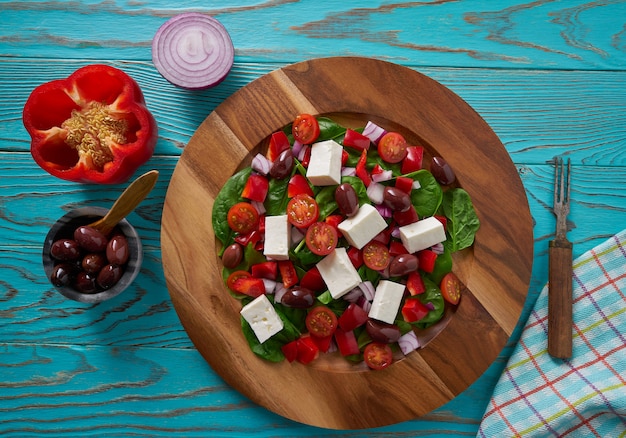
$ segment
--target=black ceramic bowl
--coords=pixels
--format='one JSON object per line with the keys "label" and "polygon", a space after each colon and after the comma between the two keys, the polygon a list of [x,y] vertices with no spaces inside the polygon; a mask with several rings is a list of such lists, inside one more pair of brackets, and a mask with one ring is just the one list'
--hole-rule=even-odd
{"label": "black ceramic bowl", "polygon": [[[125,218],[117,225],[126,238],[129,246],[129,258],[123,274],[118,282],[111,288],[93,293],[83,293],[69,286],[55,286],[58,291],[67,298],[84,303],[96,303],[107,300],[116,296],[126,289],[134,280],[139,273],[143,259],[143,253],[141,241],[135,229]],[[70,211],[58,220],[52,227],[46,237],[43,248],[43,266],[46,275],[49,281],[56,261],[50,256],[51,245],[57,240],[63,238],[73,238],[73,232],[77,227],[91,223],[101,218],[107,213],[109,209],[98,207],[85,207]]]}

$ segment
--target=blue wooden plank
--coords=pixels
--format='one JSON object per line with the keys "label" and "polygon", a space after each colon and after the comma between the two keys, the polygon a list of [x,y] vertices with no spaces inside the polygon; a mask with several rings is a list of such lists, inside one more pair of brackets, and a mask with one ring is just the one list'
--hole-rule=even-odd
{"label": "blue wooden plank", "polygon": [[621,41],[626,5],[619,1],[592,2],[577,0],[554,2],[476,2],[466,1],[386,2],[368,2],[367,6],[356,0],[340,2],[274,2],[252,1],[242,2],[196,1],[174,6],[166,0],[153,0],[134,5],[127,2],[103,2],[90,0],[73,2],[2,1],[2,22],[13,24],[0,39],[0,54],[8,56],[92,59],[124,59],[146,61],[151,57],[151,39],[161,24],[173,15],[187,11],[197,11],[215,16],[226,26],[235,45],[237,58],[246,61],[291,62],[328,55],[375,55],[415,66],[496,67],[519,68],[570,69],[574,68],[604,70],[625,68],[626,59]]}

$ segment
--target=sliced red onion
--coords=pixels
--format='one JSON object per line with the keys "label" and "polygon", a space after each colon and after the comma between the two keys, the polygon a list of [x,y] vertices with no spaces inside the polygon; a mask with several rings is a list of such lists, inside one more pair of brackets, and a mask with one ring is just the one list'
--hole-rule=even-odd
{"label": "sliced red onion", "polygon": [[234,59],[234,49],[232,41],[226,29],[216,18],[200,13],[191,12],[177,15],[168,20],[158,29],[152,42],[152,56],[154,65],[162,76],[174,85],[184,88],[196,90],[210,88],[222,82],[231,70]]}
{"label": "sliced red onion", "polygon": [[270,279],[262,278],[263,283],[264,283],[266,294],[272,294],[274,293],[276,289],[277,283],[276,281]]}
{"label": "sliced red onion", "polygon": [[363,293],[364,297],[369,301],[373,301],[375,293],[375,289],[373,285],[370,281],[365,281],[361,283],[360,283],[358,287],[360,288]]}
{"label": "sliced red onion", "polygon": [[410,331],[398,338],[398,344],[402,352],[406,355],[411,352],[419,348],[420,347],[420,343],[414,331]]}
{"label": "sliced red onion", "polygon": [[298,157],[300,157],[299,156],[304,145],[299,141],[298,140],[294,140],[294,145],[293,143],[292,150],[293,156]]}
{"label": "sliced red onion", "polygon": [[380,173],[372,174],[371,179],[372,177],[372,181],[377,182],[388,181],[392,179],[393,175],[391,170],[384,170],[384,171]]}
{"label": "sliced red onion", "polygon": [[380,139],[386,132],[383,128],[370,121],[368,121],[363,131],[363,135],[369,138],[373,143],[377,144]]}
{"label": "sliced red onion", "polygon": [[343,299],[351,303],[357,302],[357,300],[361,297],[363,297],[363,294],[362,290],[358,287],[356,287],[349,292],[343,296]]}
{"label": "sliced red onion", "polygon": [[304,233],[301,231],[296,227],[292,227],[291,230],[291,241],[292,245],[295,245],[299,243],[304,237]]}
{"label": "sliced red onion", "polygon": [[368,300],[363,296],[361,296],[356,302],[356,304],[362,308],[366,313],[369,313],[370,310],[372,305],[372,302]]}
{"label": "sliced red onion", "polygon": [[431,250],[435,253],[439,255],[444,253],[444,248],[443,243],[437,243],[431,247]]}
{"label": "sliced red onion", "polygon": [[375,204],[382,204],[384,195],[384,190],[385,186],[379,183],[371,182],[369,186],[367,187],[366,192],[370,200]]}
{"label": "sliced red onion", "polygon": [[343,167],[341,171],[341,175],[344,176],[355,176],[356,174],[356,169],[352,167]]}
{"label": "sliced red onion", "polygon": [[382,204],[376,204],[375,207],[379,213],[383,218],[391,218],[393,215],[393,211],[388,207]]}
{"label": "sliced red onion", "polygon": [[259,153],[255,155],[252,161],[251,166],[252,169],[263,175],[267,175],[269,172],[271,167],[271,163],[265,155]]}
{"label": "sliced red onion", "polygon": [[265,214],[266,210],[264,205],[262,202],[256,201],[250,201],[250,203],[257,211],[259,215],[261,215]]}

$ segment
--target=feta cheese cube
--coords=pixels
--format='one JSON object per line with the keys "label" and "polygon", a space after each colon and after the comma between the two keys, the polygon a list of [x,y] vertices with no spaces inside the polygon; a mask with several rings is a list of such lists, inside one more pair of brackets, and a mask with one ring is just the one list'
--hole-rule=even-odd
{"label": "feta cheese cube", "polygon": [[430,247],[446,240],[445,230],[442,223],[434,217],[429,217],[407,225],[403,226],[399,228],[401,242],[410,254]]}
{"label": "feta cheese cube", "polygon": [[333,140],[328,140],[312,144],[311,155],[309,164],[307,171],[306,176],[313,185],[324,186],[339,184],[341,183],[341,160],[343,151],[343,147]]}
{"label": "feta cheese cube", "polygon": [[339,247],[319,262],[316,265],[324,281],[328,287],[331,295],[334,299],[339,298],[353,289],[361,283],[361,279],[357,271],[354,267],[348,256],[345,248]]}
{"label": "feta cheese cube", "polygon": [[387,224],[376,208],[369,204],[364,204],[359,209],[357,214],[341,222],[338,226],[339,229],[351,245],[359,249],[363,248],[366,244],[387,227]]}
{"label": "feta cheese cube", "polygon": [[240,313],[243,317],[250,325],[260,343],[264,342],[272,336],[282,330],[284,326],[282,321],[267,297],[264,294],[259,296],[242,308]]}
{"label": "feta cheese cube", "polygon": [[264,254],[265,256],[274,260],[289,260],[289,250],[291,242],[291,234],[290,236],[291,227],[288,221],[288,215],[279,215],[277,216],[266,216],[265,221],[265,233]]}
{"label": "feta cheese cube", "polygon": [[401,303],[404,293],[405,285],[387,280],[381,280],[377,286],[373,301],[368,315],[369,317],[389,324],[393,324]]}

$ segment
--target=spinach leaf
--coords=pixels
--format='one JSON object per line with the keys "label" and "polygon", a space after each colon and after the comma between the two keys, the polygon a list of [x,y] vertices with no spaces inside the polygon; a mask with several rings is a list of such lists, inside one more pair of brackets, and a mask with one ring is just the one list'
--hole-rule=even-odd
{"label": "spinach leaf", "polygon": [[480,226],[479,220],[470,197],[466,191],[460,188],[455,188],[444,192],[442,206],[445,215],[448,219],[447,231],[450,237],[451,245],[450,249],[454,252],[468,247],[473,244],[475,235]]}
{"label": "spinach leaf", "polygon": [[425,317],[420,320],[413,323],[416,327],[423,328],[427,328],[440,320],[443,316],[445,305],[444,299],[438,286],[433,282],[427,278],[423,278],[426,288],[425,292],[417,296],[418,298],[423,304],[430,303],[434,306],[434,309],[429,311]]}
{"label": "spinach leaf", "polygon": [[252,169],[249,167],[242,170],[230,177],[217,195],[214,202],[212,213],[212,224],[216,236],[221,242],[224,248],[232,243],[233,236],[233,232],[229,226],[227,220],[227,215],[229,210],[233,205],[242,200],[241,195],[246,182],[251,173]]}
{"label": "spinach leaf", "polygon": [[345,134],[346,128],[335,122],[329,118],[325,117],[317,117],[320,129],[320,135],[316,141],[323,141],[332,139],[339,142]]}
{"label": "spinach leaf", "polygon": [[288,202],[288,184],[290,177],[282,179],[270,178],[268,192],[266,199],[264,203],[266,210],[266,214],[269,216],[275,216],[285,214]]}
{"label": "spinach leaf", "polygon": [[420,183],[420,188],[418,189],[412,190],[411,197],[412,203],[415,207],[420,217],[429,217],[434,215],[442,202],[443,194],[443,190],[432,174],[428,171],[423,169],[404,175]]}
{"label": "spinach leaf", "polygon": [[337,186],[333,185],[331,186],[325,186],[316,194],[315,199],[318,205],[319,209],[319,221],[323,221],[326,217],[333,213],[338,207],[338,206],[335,200],[335,193]]}

